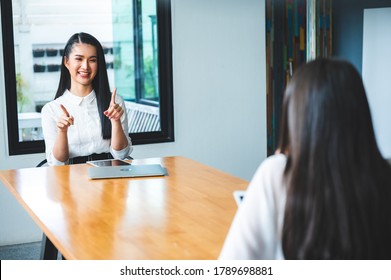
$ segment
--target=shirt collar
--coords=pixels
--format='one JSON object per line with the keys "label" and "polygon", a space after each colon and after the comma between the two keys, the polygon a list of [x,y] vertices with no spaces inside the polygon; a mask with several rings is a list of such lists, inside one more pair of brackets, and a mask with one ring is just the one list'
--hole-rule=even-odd
{"label": "shirt collar", "polygon": [[93,102],[95,100],[96,96],[94,89],[93,91],[92,89],[91,93],[84,97],[77,96],[73,94],[68,90],[67,89],[65,93],[68,98],[69,98],[71,102],[77,105],[80,105],[83,101],[89,103]]}

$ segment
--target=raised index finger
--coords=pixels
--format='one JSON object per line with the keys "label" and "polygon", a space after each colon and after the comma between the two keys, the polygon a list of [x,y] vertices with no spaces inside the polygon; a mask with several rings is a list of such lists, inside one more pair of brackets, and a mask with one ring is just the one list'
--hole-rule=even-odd
{"label": "raised index finger", "polygon": [[116,88],[114,88],[111,99],[111,103],[112,105],[116,104],[115,100],[116,94]]}
{"label": "raised index finger", "polygon": [[68,117],[70,117],[70,115],[65,107],[61,104],[60,103],[60,107],[64,114]]}

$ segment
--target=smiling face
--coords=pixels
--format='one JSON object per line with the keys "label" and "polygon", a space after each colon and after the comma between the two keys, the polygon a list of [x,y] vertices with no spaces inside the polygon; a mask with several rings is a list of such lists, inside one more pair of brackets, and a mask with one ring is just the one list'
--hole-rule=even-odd
{"label": "smiling face", "polygon": [[92,45],[81,43],[77,43],[73,45],[73,46],[69,56],[64,58],[64,64],[68,70],[70,74],[71,78],[71,91],[75,93],[74,91],[78,88],[84,88],[83,93],[92,91],[92,82],[96,75],[98,70],[98,64],[97,53],[96,48]]}

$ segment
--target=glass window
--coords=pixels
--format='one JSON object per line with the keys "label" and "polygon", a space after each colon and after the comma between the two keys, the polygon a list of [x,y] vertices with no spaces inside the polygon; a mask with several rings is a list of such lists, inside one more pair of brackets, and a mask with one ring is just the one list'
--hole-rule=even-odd
{"label": "glass window", "polygon": [[36,153],[45,151],[41,127],[40,111],[43,105],[54,99],[59,80],[63,48],[71,35],[78,32],[88,32],[100,41],[104,49],[110,85],[112,89],[116,87],[118,92],[126,101],[130,135],[134,144],[140,144],[173,141],[172,75],[171,46],[171,21],[170,0],[97,0],[93,1],[83,0],[53,1],[49,0],[1,0],[4,55],[9,145],[10,154]]}

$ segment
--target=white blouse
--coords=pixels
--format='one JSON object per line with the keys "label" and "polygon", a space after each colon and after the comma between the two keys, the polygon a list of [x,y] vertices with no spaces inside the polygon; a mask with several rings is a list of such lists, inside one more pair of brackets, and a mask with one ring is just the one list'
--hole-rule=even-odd
{"label": "white blouse", "polygon": [[[42,120],[42,128],[45,141],[46,151],[46,156],[49,165],[63,165],[67,163],[59,161],[54,157],[52,152],[57,135],[57,120],[63,113],[60,107],[60,103],[66,108],[70,115],[74,117],[74,124],[68,128],[68,134],[69,158],[81,156],[86,156],[97,152],[97,154],[110,152],[114,158],[118,158],[123,159],[129,155],[133,149],[131,141],[128,135],[128,128],[127,115],[125,112],[121,118],[121,123],[129,144],[124,150],[117,151],[112,148],[110,139],[103,139],[101,130],[102,131],[95,92],[93,90],[88,96],[82,97],[77,96],[66,90],[62,96],[48,103],[43,107],[41,112]],[[124,101],[120,96],[116,95],[116,103],[120,105],[126,113]]]}
{"label": "white blouse", "polygon": [[282,154],[270,156],[261,164],[257,170],[246,191],[244,199],[240,205],[231,226],[220,254],[219,259],[245,259],[249,260],[256,259],[284,259],[282,248],[282,230],[286,199],[286,188],[283,182],[283,174],[286,163],[286,157]]}

